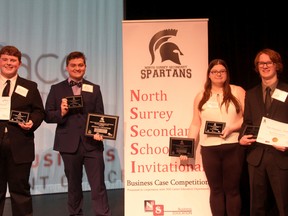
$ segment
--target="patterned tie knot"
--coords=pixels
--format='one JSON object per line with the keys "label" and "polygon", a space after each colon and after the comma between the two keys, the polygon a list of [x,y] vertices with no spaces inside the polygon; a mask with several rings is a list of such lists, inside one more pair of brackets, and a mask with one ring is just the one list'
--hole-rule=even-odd
{"label": "patterned tie knot", "polygon": [[80,88],[82,87],[82,82],[76,82],[72,80],[69,82],[69,86],[72,87],[76,85]]}

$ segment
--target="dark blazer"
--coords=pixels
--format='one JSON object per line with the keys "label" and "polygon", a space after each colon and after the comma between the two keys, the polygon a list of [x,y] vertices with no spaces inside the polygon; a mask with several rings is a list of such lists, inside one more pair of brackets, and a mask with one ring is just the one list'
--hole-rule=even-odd
{"label": "dark blazer", "polygon": [[[288,123],[288,97],[285,102],[284,102],[273,99],[268,115],[266,115],[264,106],[263,97],[262,87],[261,84],[251,89],[246,92],[245,101],[245,106],[244,119],[243,124],[241,130],[243,130],[246,124],[251,125],[260,126],[263,115],[271,119],[285,123]],[[263,153],[265,145],[258,143],[254,143],[247,148],[247,162],[251,165],[256,166],[260,163]],[[288,169],[288,151],[282,152],[272,148],[272,150],[275,155],[275,162],[280,169]],[[288,85],[280,81],[279,82],[276,88],[284,91],[288,93]]]}
{"label": "dark blazer", "polygon": [[62,118],[61,113],[61,100],[66,97],[73,96],[73,92],[71,87],[70,87],[67,79],[57,84],[52,85],[49,93],[47,99],[45,107],[46,116],[45,121],[48,123],[55,123],[57,124],[55,137],[54,142],[54,150],[61,152],[70,153],[76,152],[81,139],[83,142],[85,149],[89,151],[98,150],[102,151],[104,150],[102,141],[96,141],[91,137],[85,136],[85,130],[87,118],[88,113],[104,114],[104,108],[100,86],[92,83],[84,79],[82,84],[90,84],[93,88],[91,92],[82,90],[81,94],[83,98],[83,109],[78,112],[72,112],[69,110],[68,114]]}
{"label": "dark blazer", "polygon": [[[10,140],[11,150],[13,158],[16,163],[25,163],[34,161],[35,155],[34,132],[41,124],[44,119],[45,114],[44,109],[43,102],[36,83],[32,81],[22,78],[18,75],[13,92],[11,96],[11,110],[15,110],[30,113],[29,118],[33,123],[33,127],[29,130],[23,130],[17,123],[13,123],[8,121],[1,121],[0,128],[3,133],[6,126],[8,130],[8,135]],[[26,96],[15,92],[16,86],[21,86],[28,90]]]}

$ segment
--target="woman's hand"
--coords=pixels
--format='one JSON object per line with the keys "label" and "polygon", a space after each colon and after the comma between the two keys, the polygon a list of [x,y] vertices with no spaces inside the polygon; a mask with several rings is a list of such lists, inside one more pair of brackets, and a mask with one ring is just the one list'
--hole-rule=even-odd
{"label": "woman's hand", "polygon": [[181,162],[183,162],[188,161],[188,157],[185,155],[180,155],[180,157],[179,157]]}

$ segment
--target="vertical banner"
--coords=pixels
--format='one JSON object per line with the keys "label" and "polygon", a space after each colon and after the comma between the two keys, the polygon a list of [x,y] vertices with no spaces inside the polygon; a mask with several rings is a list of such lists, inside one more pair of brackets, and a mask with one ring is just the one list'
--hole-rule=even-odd
{"label": "vertical banner", "polygon": [[198,145],[196,149],[195,158],[189,159],[188,163],[180,163],[179,157],[169,156],[169,147],[170,137],[180,137],[187,138],[189,126],[193,116],[193,104],[194,98],[204,85],[208,63],[208,19],[186,19],[184,20],[155,20],[123,21],[123,51],[124,117],[124,134],[125,212],[126,216],[190,215],[203,216],[211,215],[209,204],[209,187],[203,169]]}

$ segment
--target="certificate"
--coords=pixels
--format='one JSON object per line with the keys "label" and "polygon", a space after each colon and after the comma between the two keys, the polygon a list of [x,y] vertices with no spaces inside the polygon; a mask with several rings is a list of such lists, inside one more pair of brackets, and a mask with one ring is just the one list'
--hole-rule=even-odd
{"label": "certificate", "polygon": [[206,121],[204,130],[204,134],[215,135],[221,135],[224,128],[226,124],[225,122],[208,121]]}
{"label": "certificate", "polygon": [[261,122],[258,134],[257,139],[256,141],[263,144],[272,145],[276,145],[288,147],[288,124],[284,123],[274,120],[264,117],[263,117],[261,121]]}
{"label": "certificate", "polygon": [[11,97],[0,97],[0,120],[9,120],[10,118],[11,101]]}
{"label": "certificate", "polygon": [[194,139],[190,138],[172,137],[170,137],[169,154],[169,156],[178,157],[182,156],[180,155],[185,155],[190,158],[194,158],[194,143],[195,143]]}
{"label": "certificate", "polygon": [[24,123],[28,122],[29,118],[29,114],[28,112],[24,112],[15,110],[12,110],[10,116],[10,120],[9,120],[10,122],[19,123]]}
{"label": "certificate", "polygon": [[86,124],[85,135],[88,136],[94,136],[94,134],[98,134],[97,133],[103,136],[103,138],[114,140],[116,140],[118,125],[119,116],[111,115],[106,115],[89,113],[87,119]]}

